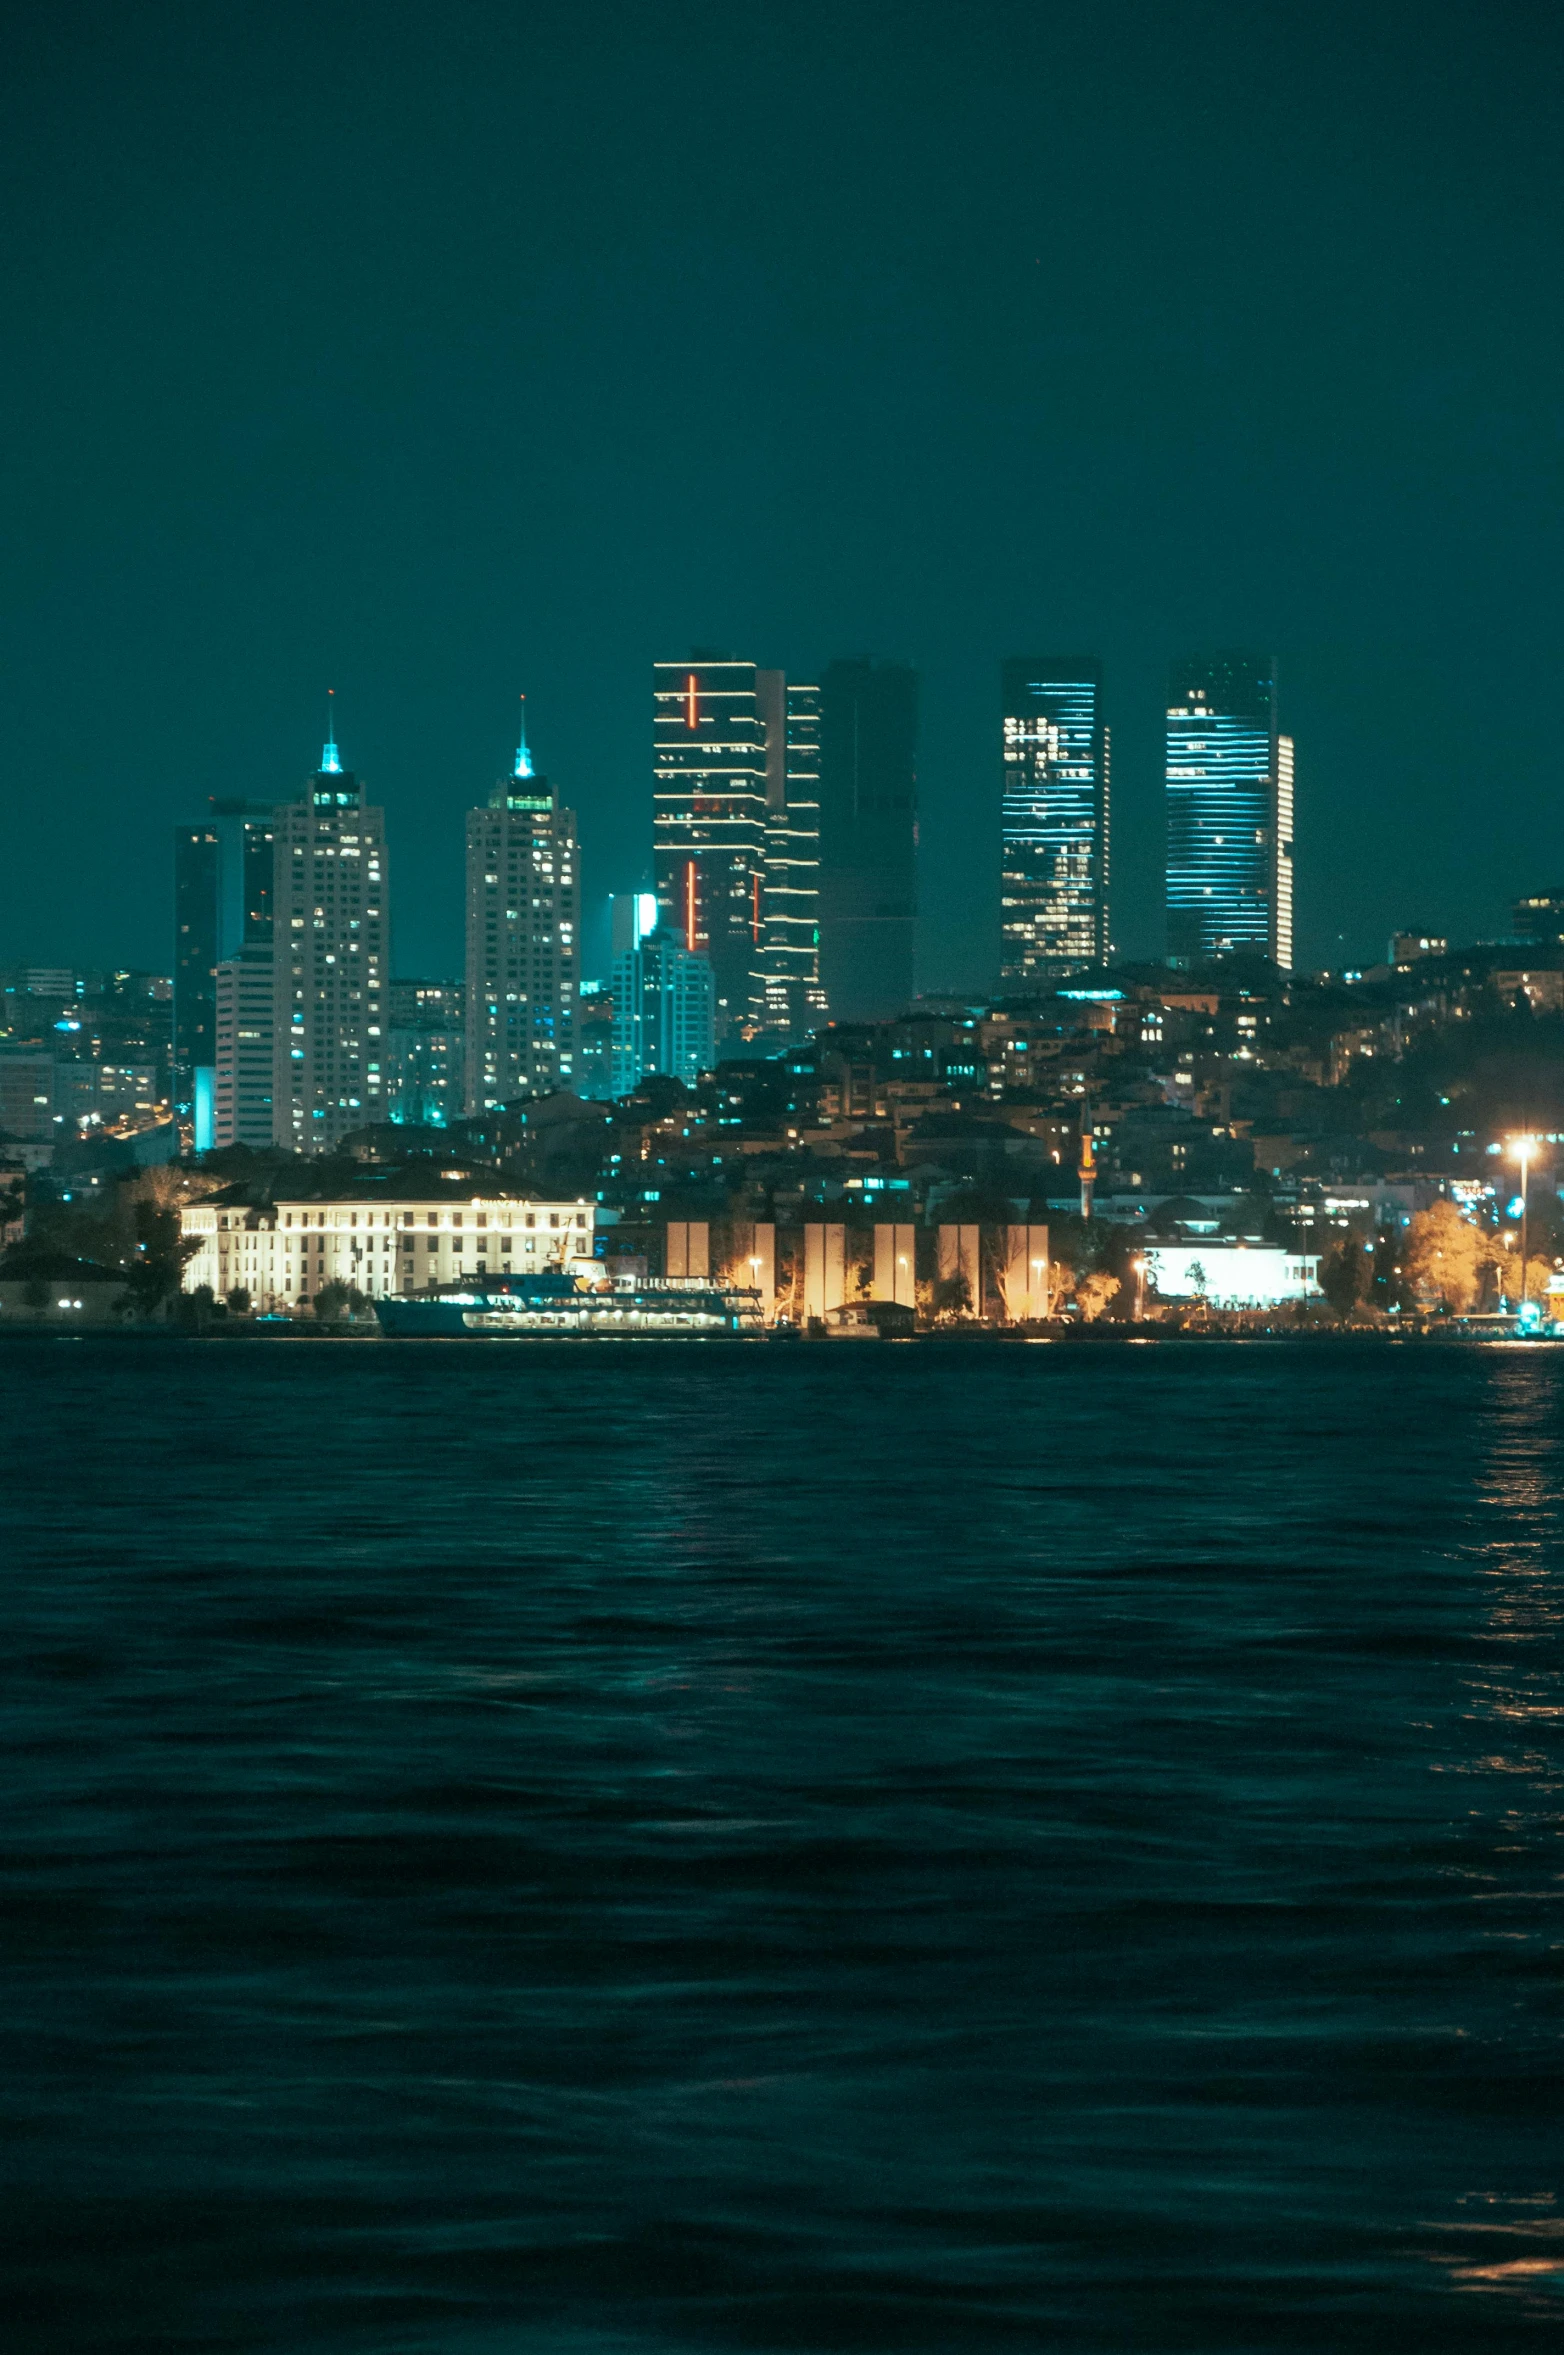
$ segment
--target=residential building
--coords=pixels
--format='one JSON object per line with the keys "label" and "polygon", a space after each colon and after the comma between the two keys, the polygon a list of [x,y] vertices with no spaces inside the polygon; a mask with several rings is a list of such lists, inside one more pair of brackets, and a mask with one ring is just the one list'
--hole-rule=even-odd
{"label": "residential building", "polygon": [[1002,665],[1003,723],[1001,934],[1001,980],[1008,988],[1040,988],[1109,959],[1109,733],[1104,720],[1101,665],[1094,657],[1037,657],[1012,658]]}
{"label": "residential building", "polygon": [[342,766],[333,732],[324,749],[322,763],[297,801],[279,806],[275,820],[273,1141],[310,1156],[332,1151],[351,1131],[387,1117],[386,989],[389,960],[388,879],[383,809],[367,802],[360,781]]}
{"label": "residential building", "polygon": [[575,1089],[583,1100],[605,1101],[613,1096],[614,996],[611,979],[582,979],[578,1013]]}
{"label": "residential building", "polygon": [[1251,653],[1221,653],[1178,663],[1171,673],[1166,729],[1168,947],[1171,960],[1189,967],[1216,955],[1244,949],[1267,956],[1286,970],[1293,960],[1293,743],[1278,731],[1275,659]]}
{"label": "residential building", "polygon": [[216,968],[247,946],[271,944],[273,927],[275,805],[239,799],[213,797],[205,821],[175,828],[174,865],[173,1088],[176,1113],[194,1119],[194,1147],[203,1151],[213,1143],[216,1046]]}
{"label": "residential building", "polygon": [[273,1143],[274,1035],[274,946],[271,940],[251,940],[217,966],[215,976],[215,1040],[213,1144],[219,1148],[242,1144],[260,1150]]}
{"label": "residential building", "polygon": [[388,1112],[393,1123],[445,1128],[461,1117],[465,1101],[464,983],[454,980],[392,980],[388,991],[389,1051]]}
{"label": "residential building", "polygon": [[243,1288],[257,1309],[286,1311],[307,1306],[327,1283],[338,1282],[371,1297],[592,1261],[595,1208],[588,1201],[534,1201],[472,1178],[411,1177],[404,1172],[316,1195],[303,1187],[256,1206],[239,1186],[181,1210],[183,1235],[197,1247],[182,1277],[187,1292],[207,1285],[219,1299]]}
{"label": "residential building", "polygon": [[1448,952],[1448,937],[1407,930],[1393,934],[1389,944],[1389,962],[1393,967],[1404,968],[1428,958],[1444,957]]}
{"label": "residential building", "polygon": [[751,1035],[761,982],[768,806],[768,730],[756,664],[696,650],[688,661],[654,664],[654,874],[662,924],[681,941],[687,955],[708,959],[713,973],[718,1039]]}
{"label": "residential building", "polygon": [[1514,904],[1513,929],[1516,938],[1556,944],[1564,941],[1564,888],[1554,888],[1523,897]]}
{"label": "residential building", "polygon": [[524,722],[512,774],[498,782],[484,806],[470,810],[467,819],[466,1007],[465,1060],[467,1110],[472,1113],[574,1084],[579,970],[579,864],[574,813],[561,806],[546,777],[534,773]]}
{"label": "residential building", "polygon": [[891,1019],[913,998],[917,895],[916,745],[918,708],[918,674],[906,666],[863,659],[831,662],[820,682],[820,979],[834,1021]]}

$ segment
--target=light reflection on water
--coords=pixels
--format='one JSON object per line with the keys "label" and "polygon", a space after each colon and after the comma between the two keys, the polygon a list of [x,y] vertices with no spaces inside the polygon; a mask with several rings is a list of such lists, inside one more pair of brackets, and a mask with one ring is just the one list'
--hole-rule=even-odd
{"label": "light reflection on water", "polygon": [[[1560,1925],[1554,1920],[1564,1871],[1564,1683],[1559,1676],[1564,1605],[1564,1489],[1561,1473],[1560,1389],[1517,1350],[1488,1359],[1489,1392],[1475,1419],[1474,1457],[1481,1532],[1469,1550],[1489,1583],[1485,1616],[1488,1640],[1468,1681],[1475,1753],[1467,1766],[1483,1801],[1472,1813],[1486,1824],[1491,1846],[1478,1896],[1488,1909],[1483,1938],[1521,1951],[1501,1962],[1502,1977],[1516,1981],[1514,2008],[1528,2015],[1537,1962],[1555,1979],[1552,2026],[1538,2018],[1533,2031],[1544,2048],[1557,2041],[1560,2024],[1556,1999]],[[1487,2189],[1464,2194],[1437,2259],[1463,2289],[1517,2300],[1557,2320],[1564,2286],[1564,2229],[1555,2168],[1544,2188]]]}
{"label": "light reflection on water", "polygon": [[1556,1352],[1208,1347],[735,1351],[116,1349],[29,1352],[1,1425],[0,1725],[9,1806],[0,1824],[0,2034],[5,2040],[8,2350],[570,2351],[1374,2348],[1551,2345],[1559,2314],[1559,1950],[1564,1363]]}

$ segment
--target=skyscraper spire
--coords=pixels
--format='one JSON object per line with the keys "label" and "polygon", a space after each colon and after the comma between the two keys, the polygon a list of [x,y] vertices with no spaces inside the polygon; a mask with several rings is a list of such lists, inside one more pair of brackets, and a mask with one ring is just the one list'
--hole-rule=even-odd
{"label": "skyscraper spire", "polygon": [[322,756],[321,773],[341,773],[341,764],[335,735],[334,714],[334,690],[328,690],[328,733]]}
{"label": "skyscraper spire", "polygon": [[521,709],[520,734],[513,773],[516,778],[529,779],[534,775],[533,763],[527,744],[526,734],[525,693],[520,696]]}

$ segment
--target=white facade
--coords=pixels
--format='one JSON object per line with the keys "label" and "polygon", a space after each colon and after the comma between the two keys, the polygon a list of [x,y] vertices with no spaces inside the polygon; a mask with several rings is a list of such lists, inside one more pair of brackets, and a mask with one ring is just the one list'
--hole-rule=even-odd
{"label": "white facade", "polygon": [[1269,1247],[1195,1243],[1145,1248],[1148,1287],[1165,1300],[1202,1298],[1214,1309],[1270,1308],[1286,1302],[1319,1297],[1319,1256]]}
{"label": "white facade", "polygon": [[323,765],[299,801],[279,807],[275,820],[273,1141],[309,1156],[329,1152],[350,1132],[387,1118],[388,1070],[387,1014],[388,926],[384,812],[365,803],[356,779],[337,764],[335,744],[328,744]]}
{"label": "white facade", "polygon": [[186,1292],[207,1285],[219,1300],[241,1287],[260,1311],[285,1311],[307,1304],[327,1282],[341,1282],[372,1298],[459,1280],[531,1272],[593,1258],[594,1207],[585,1201],[545,1202],[499,1195],[430,1201],[364,1195],[321,1201],[283,1199],[265,1210],[215,1200],[183,1209],[182,1234],[199,1246],[183,1273]]}
{"label": "white facade", "polygon": [[263,1150],[273,1143],[274,1010],[273,948],[270,942],[251,942],[215,968],[215,1077],[213,1143],[219,1148],[240,1144]]}

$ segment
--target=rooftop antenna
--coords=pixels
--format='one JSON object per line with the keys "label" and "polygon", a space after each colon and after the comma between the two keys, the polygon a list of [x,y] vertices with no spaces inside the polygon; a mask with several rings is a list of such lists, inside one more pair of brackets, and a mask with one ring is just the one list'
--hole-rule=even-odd
{"label": "rooftop antenna", "polygon": [[322,773],[336,774],[341,772],[341,764],[335,735],[334,714],[334,690],[328,689],[328,730],[321,763]]}
{"label": "rooftop antenna", "polygon": [[530,779],[535,775],[526,736],[525,692],[520,695],[521,710],[520,733],[513,774],[517,779]]}

